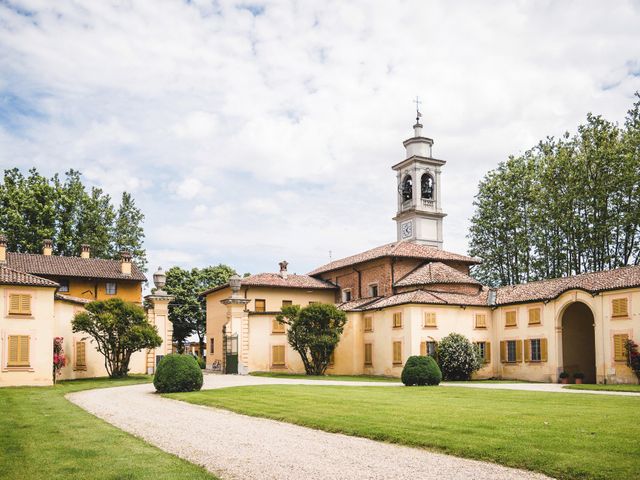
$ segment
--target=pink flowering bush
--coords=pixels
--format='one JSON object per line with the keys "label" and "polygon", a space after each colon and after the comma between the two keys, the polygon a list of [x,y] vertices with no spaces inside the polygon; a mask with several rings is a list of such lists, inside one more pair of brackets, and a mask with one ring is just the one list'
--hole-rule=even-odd
{"label": "pink flowering bush", "polygon": [[638,345],[632,339],[627,340],[625,347],[627,351],[627,361],[628,365],[634,372],[640,380],[640,352],[638,352]]}
{"label": "pink flowering bush", "polygon": [[62,369],[66,364],[66,357],[64,353],[63,342],[63,337],[55,337],[53,341],[53,381],[55,385],[56,379],[60,374]]}

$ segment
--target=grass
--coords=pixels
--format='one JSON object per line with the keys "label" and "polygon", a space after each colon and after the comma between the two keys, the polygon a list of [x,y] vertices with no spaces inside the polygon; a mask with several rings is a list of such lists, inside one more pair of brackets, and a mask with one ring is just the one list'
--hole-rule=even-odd
{"label": "grass", "polygon": [[565,388],[579,390],[594,390],[603,391],[626,392],[633,392],[640,393],[640,385],[636,384],[577,384],[579,385],[574,384],[570,385],[567,385],[562,388]]}
{"label": "grass", "polygon": [[369,375],[327,375],[319,376],[300,374],[296,374],[272,372],[253,372],[249,375],[261,377],[279,378],[290,379],[320,380],[343,381],[389,382],[400,382],[400,379],[395,377],[389,377]]}
{"label": "grass", "polygon": [[145,479],[215,479],[215,477],[199,467],[160,450],[135,437],[116,428],[86,412],[64,398],[65,394],[82,390],[151,382],[151,376],[133,376],[124,380],[92,379],[62,382],[53,387],[13,387],[0,389],[0,433],[0,477],[17,480],[58,479],[97,479],[122,480]]}
{"label": "grass", "polygon": [[213,407],[218,407],[249,415],[275,419],[323,430],[430,449],[459,456],[490,461],[504,465],[541,472],[562,479],[607,479],[636,478],[640,465],[640,424],[639,420],[640,398],[587,395],[565,395],[553,393],[443,387],[404,388],[315,385],[270,385],[265,386],[241,387],[168,395],[172,398]]}

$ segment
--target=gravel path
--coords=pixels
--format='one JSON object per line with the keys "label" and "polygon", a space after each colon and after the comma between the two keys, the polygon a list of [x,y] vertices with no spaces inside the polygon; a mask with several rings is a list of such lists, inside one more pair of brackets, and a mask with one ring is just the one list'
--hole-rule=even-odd
{"label": "gravel path", "polygon": [[[476,479],[543,479],[550,478],[543,475],[478,461],[469,460],[422,450],[320,431],[285,423],[241,415],[227,411],[194,405],[163,398],[153,393],[153,385],[140,385],[83,391],[68,395],[69,400],[108,422],[192,463],[200,464],[223,479],[419,479],[423,480]],[[301,383],[318,385],[321,381],[276,379],[272,378],[206,375],[204,388],[220,388],[238,385],[279,384]],[[398,385],[397,383],[363,382],[336,382],[322,381],[322,384],[350,385]]]}

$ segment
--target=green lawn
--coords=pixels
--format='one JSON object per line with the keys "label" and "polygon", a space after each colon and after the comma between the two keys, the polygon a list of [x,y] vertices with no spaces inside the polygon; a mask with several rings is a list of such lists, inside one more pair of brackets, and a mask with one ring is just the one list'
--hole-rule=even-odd
{"label": "green lawn", "polygon": [[400,382],[400,378],[369,375],[327,375],[319,376],[300,374],[295,374],[272,372],[253,372],[249,375],[255,376],[276,378],[295,379],[318,380],[347,381],[385,382]]}
{"label": "green lawn", "polygon": [[57,479],[108,479],[112,480],[151,479],[216,479],[203,469],[162,451],[133,436],[118,429],[86,412],[65,399],[64,394],[81,390],[149,382],[152,378],[144,375],[121,380],[97,379],[62,382],[54,387],[20,387],[0,389],[0,404],[2,408],[0,415],[0,477],[16,480]]}
{"label": "green lawn", "polygon": [[634,384],[581,384],[577,385],[573,384],[562,387],[565,388],[579,390],[591,390],[610,391],[633,392],[640,393],[640,385]]}
{"label": "green lawn", "polygon": [[479,389],[448,387],[421,387],[404,388],[313,385],[271,385],[267,386],[241,387],[168,395],[173,398],[214,407],[219,407],[250,415],[272,418],[328,431],[427,448],[464,457],[492,461],[500,464],[542,472],[563,479],[611,479],[636,478],[640,469],[640,398]]}

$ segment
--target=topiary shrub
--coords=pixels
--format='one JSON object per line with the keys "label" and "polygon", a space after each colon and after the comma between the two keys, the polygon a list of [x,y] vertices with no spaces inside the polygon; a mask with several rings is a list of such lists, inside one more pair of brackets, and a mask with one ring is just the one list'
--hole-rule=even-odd
{"label": "topiary shrub", "polygon": [[200,390],[203,383],[203,375],[197,361],[192,355],[171,354],[163,357],[159,363],[154,378],[153,382],[157,392],[161,393],[180,392],[186,392]]}
{"label": "topiary shrub", "polygon": [[455,333],[451,333],[440,341],[438,345],[438,355],[439,365],[445,380],[469,380],[472,374],[481,367],[482,361],[475,346],[463,335]]}
{"label": "topiary shrub", "polygon": [[435,360],[429,356],[412,356],[407,359],[401,375],[402,382],[407,386],[417,385],[421,386],[428,385],[438,385],[442,379],[442,374]]}

